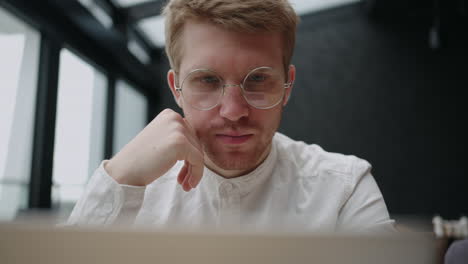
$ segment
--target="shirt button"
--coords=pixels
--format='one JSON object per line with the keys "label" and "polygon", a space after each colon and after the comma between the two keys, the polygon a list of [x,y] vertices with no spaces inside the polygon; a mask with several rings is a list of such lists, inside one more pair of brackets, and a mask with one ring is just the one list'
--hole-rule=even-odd
{"label": "shirt button", "polygon": [[223,182],[220,187],[220,191],[226,193],[228,193],[232,191],[233,187],[232,183],[227,182]]}

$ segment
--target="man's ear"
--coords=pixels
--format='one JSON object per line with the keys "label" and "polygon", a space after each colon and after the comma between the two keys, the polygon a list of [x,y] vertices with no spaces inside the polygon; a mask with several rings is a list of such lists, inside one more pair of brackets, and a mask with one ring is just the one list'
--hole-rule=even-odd
{"label": "man's ear", "polygon": [[283,102],[283,106],[287,106],[286,105],[289,100],[294,83],[296,74],[296,70],[295,66],[291,64],[292,65],[289,65],[288,75],[288,79],[287,82],[290,83],[289,87],[285,89],[285,94]]}
{"label": "man's ear", "polygon": [[168,71],[167,76],[167,80],[172,93],[176,102],[179,107],[183,109],[182,105],[182,97],[180,92],[176,90],[176,74],[174,70],[172,69]]}

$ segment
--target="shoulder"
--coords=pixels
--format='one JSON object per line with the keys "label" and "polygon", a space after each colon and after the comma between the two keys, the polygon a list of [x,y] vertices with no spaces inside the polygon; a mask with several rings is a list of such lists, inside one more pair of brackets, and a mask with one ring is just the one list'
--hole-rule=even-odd
{"label": "shoulder", "polygon": [[276,146],[278,153],[278,159],[287,166],[297,170],[298,177],[316,177],[328,175],[333,175],[341,178],[351,184],[356,183],[360,178],[371,170],[371,165],[365,160],[352,155],[347,155],[336,153],[326,151],[317,144],[308,144],[302,141],[296,141],[280,133],[276,133],[274,137],[274,143]]}

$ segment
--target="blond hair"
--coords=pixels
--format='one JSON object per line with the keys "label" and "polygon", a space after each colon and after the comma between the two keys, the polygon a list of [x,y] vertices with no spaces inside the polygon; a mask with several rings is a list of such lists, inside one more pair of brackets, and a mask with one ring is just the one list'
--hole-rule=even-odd
{"label": "blond hair", "polygon": [[183,27],[185,22],[190,19],[201,19],[219,26],[225,29],[240,32],[278,32],[283,34],[284,47],[283,62],[286,72],[288,68],[293,54],[295,42],[296,29],[299,19],[288,0],[169,0],[163,10],[163,14],[166,20],[165,29],[166,45],[165,49],[171,66],[175,71],[179,70],[182,54],[180,39]]}

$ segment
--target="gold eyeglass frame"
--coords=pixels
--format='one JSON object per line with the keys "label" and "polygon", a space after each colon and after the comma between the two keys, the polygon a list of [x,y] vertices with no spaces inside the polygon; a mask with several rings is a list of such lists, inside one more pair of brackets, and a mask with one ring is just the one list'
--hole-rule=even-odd
{"label": "gold eyeglass frame", "polygon": [[290,88],[294,82],[288,82],[284,83],[284,88],[283,93],[281,97],[277,102],[270,106],[266,107],[259,107],[252,105],[246,97],[243,83],[244,84],[249,76],[254,72],[258,70],[265,69],[273,70],[272,67],[263,66],[259,67],[253,69],[247,73],[243,80],[240,84],[228,84],[224,83],[224,79],[216,72],[210,69],[198,68],[200,69],[195,69],[189,72],[182,81],[180,87],[175,86],[175,90],[181,93],[181,94],[184,99],[182,88],[185,81],[192,73],[199,71],[206,71],[214,73],[215,75],[219,77],[223,84],[221,86],[222,92],[217,100],[217,103],[212,106],[208,108],[200,108],[196,107],[191,104],[188,104],[194,108],[201,111],[206,111],[210,110],[214,108],[220,104],[221,100],[225,93],[225,87],[240,87],[242,95],[248,104],[253,107],[257,109],[261,109],[263,110],[270,109],[276,106],[281,102],[284,97],[285,93],[285,89]]}

